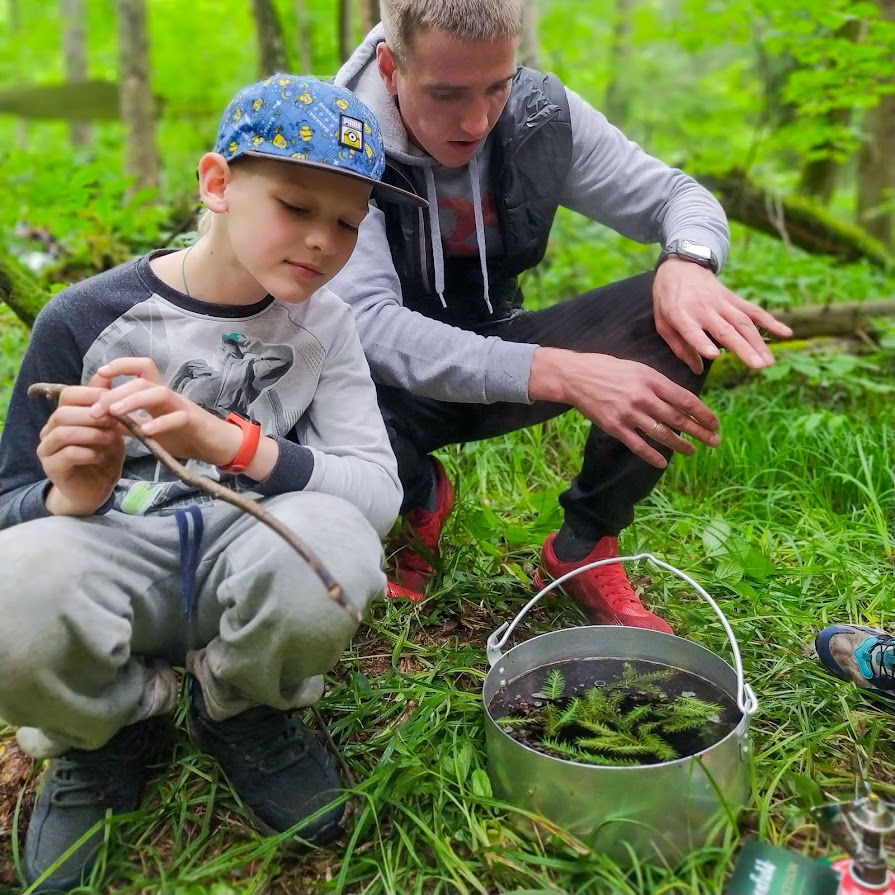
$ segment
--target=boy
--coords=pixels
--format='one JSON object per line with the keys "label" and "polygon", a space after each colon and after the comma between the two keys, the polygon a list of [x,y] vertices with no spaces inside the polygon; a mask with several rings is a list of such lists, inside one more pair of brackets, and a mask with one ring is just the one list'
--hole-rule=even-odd
{"label": "boy", "polygon": [[[298,831],[303,839],[323,843],[337,834],[343,807],[329,806],[341,783],[324,750],[289,710],[313,703],[322,693],[322,674],[334,665],[357,625],[288,544],[267,526],[173,477],[114,417],[137,414],[143,430],[192,469],[255,497],[304,541],[340,581],[348,601],[361,611],[385,587],[380,540],[395,520],[403,492],[349,308],[325,286],[350,257],[371,197],[425,206],[415,195],[379,183],[386,159],[376,118],[349,91],[309,78],[278,75],[240,91],[224,114],[215,149],[199,161],[200,194],[212,217],[206,234],[186,251],[159,251],[66,289],[51,301],[37,319],[0,440],[0,616],[0,717],[15,725],[24,751],[51,760],[30,821],[24,856],[26,883],[57,892],[78,885],[95,861],[107,807],[117,814],[137,808],[155,717],[173,710],[178,693],[173,664],[189,671],[188,729],[193,743],[214,757],[263,831],[284,831],[310,818]],[[69,383],[55,409],[43,398],[27,398],[27,388],[36,381]],[[85,843],[59,861],[86,834]]]}

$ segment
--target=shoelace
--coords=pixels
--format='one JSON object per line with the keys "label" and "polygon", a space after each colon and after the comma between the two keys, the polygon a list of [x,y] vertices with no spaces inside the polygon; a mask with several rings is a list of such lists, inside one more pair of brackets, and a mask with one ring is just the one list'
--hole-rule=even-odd
{"label": "shoelace", "polygon": [[895,638],[888,638],[884,639],[878,639],[877,643],[870,647],[871,666],[878,665],[878,672],[880,677],[895,681]]}
{"label": "shoelace", "polygon": [[116,777],[120,775],[123,757],[121,753],[111,753],[100,751],[93,753],[78,751],[74,753],[68,753],[54,760],[51,766],[51,782],[55,790],[52,796],[53,805],[65,808],[77,808],[106,803],[108,790],[114,790]]}
{"label": "shoelace", "polygon": [[611,604],[614,609],[623,610],[627,608],[636,608],[642,611],[641,605],[633,591],[627,576],[621,565],[615,564],[592,570],[592,574],[597,578],[601,592],[606,600]]}
{"label": "shoelace", "polygon": [[231,747],[245,754],[250,761],[258,765],[259,769],[268,773],[284,769],[293,765],[305,756],[307,749],[301,726],[291,717],[285,717],[279,712],[262,712],[250,710],[236,717],[215,725],[216,733]]}

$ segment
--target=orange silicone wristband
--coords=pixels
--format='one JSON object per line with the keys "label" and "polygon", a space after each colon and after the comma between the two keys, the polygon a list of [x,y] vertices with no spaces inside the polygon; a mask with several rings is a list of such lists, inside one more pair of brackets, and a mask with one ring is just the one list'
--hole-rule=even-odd
{"label": "orange silicone wristband", "polygon": [[234,459],[230,463],[217,467],[223,472],[233,474],[243,474],[255,458],[261,438],[261,428],[259,424],[245,419],[232,412],[226,417],[226,422],[239,426],[243,434],[243,439],[240,447]]}

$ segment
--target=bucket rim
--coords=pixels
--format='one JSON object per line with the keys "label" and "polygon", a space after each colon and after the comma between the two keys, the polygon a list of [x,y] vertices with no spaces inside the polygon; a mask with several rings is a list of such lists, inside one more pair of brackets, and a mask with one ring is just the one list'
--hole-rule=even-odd
{"label": "bucket rim", "polygon": [[[486,640],[488,664],[492,669],[503,657],[503,648],[515,629],[528,612],[548,593],[569,579],[589,570],[612,564],[645,560],[674,574],[691,585],[713,610],[720,620],[729,641],[734,660],[733,669],[737,678],[736,702],[739,709],[748,719],[758,710],[758,701],[753,689],[746,681],[738,641],[726,616],[717,603],[693,578],[672,565],[647,552],[637,554],[606,558],[582,565],[550,582],[525,604],[512,621],[502,623]],[[664,632],[652,632],[671,637],[678,637]]]}
{"label": "bucket rim", "polygon": [[[488,684],[499,671],[493,666],[486,675],[482,688],[482,700],[488,724],[514,747],[519,748],[537,757],[580,768],[607,771],[645,771],[675,767],[699,758],[724,744],[733,736],[741,740],[748,740],[749,721],[752,716],[737,706],[741,715],[736,724],[722,737],[708,747],[696,753],[671,760],[648,764],[627,766],[594,764],[548,754],[517,740],[501,727],[491,711],[491,703],[496,693],[488,700],[484,694]],[[561,629],[541,633],[513,647],[501,656],[505,660],[518,650],[523,650],[543,638],[552,638],[559,635],[591,629],[602,631],[615,629],[619,626],[603,625],[589,625]],[[691,647],[706,653],[729,669],[735,675],[735,670],[725,659],[703,645],[677,635],[642,628],[644,634],[665,639],[681,641]],[[593,660],[610,658],[622,660],[632,657],[620,656],[591,656]],[[691,668],[682,668],[678,665],[666,665],[691,674],[699,674]],[[543,663],[540,667],[550,666],[565,660],[560,658]],[[657,664],[668,664],[650,659]],[[567,661],[578,657],[567,657]],[[722,686],[715,680],[715,686]]]}

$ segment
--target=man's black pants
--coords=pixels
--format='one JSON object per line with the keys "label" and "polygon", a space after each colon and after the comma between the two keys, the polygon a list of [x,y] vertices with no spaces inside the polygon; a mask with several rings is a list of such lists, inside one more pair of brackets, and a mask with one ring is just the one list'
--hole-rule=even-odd
{"label": "man's black pants", "polygon": [[[646,364],[697,395],[703,387],[709,364],[701,375],[694,374],[673,352],[656,331],[652,299],[653,272],[608,285],[540,311],[521,311],[508,318],[486,324],[475,332],[515,342],[535,343],[542,346],[605,354]],[[405,491],[402,512],[426,503],[433,482],[427,454],[449,444],[487,439],[548,420],[570,409],[568,405],[541,401],[530,404],[504,403],[482,404],[456,403],[415,396],[401,388],[378,386],[379,403],[398,462],[399,475]],[[653,490],[663,471],[638,458],[624,444],[592,425],[585,447],[581,470],[560,498],[566,522],[577,537],[594,541],[607,534],[616,535],[633,521],[635,504]],[[673,451],[660,445],[659,450],[668,458]]]}

